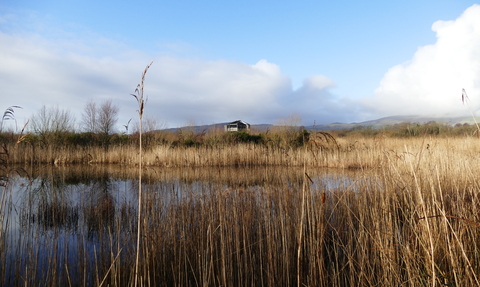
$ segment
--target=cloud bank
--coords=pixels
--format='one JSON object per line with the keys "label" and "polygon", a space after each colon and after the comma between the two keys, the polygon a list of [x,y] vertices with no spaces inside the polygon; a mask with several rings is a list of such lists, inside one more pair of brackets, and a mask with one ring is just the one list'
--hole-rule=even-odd
{"label": "cloud bank", "polygon": [[330,121],[332,117],[342,120],[340,113],[343,105],[328,91],[336,85],[331,79],[320,75],[308,77],[301,88],[297,90],[292,89],[291,79],[281,71],[279,66],[262,59],[253,64],[222,60],[211,61],[167,56],[151,56],[124,47],[119,43],[103,39],[84,41],[77,39],[48,39],[36,33],[8,33],[0,31],[0,85],[2,89],[2,110],[12,105],[22,106],[23,110],[18,112],[26,119],[39,110],[42,105],[50,106],[54,105],[71,111],[79,122],[84,105],[90,100],[100,102],[107,99],[111,99],[120,106],[119,128],[131,118],[136,118],[136,102],[131,96],[140,80],[143,69],[154,58],[154,63],[146,75],[145,92],[148,97],[145,114],[167,123],[168,127],[175,127],[194,122],[198,124],[209,124],[240,119],[253,123],[270,123],[294,113],[298,114],[303,118],[304,124],[311,124],[315,122]]}
{"label": "cloud bank", "polygon": [[469,8],[456,20],[448,21],[437,21],[432,25],[432,29],[436,34],[437,40],[435,44],[420,47],[416,52],[411,60],[402,64],[392,67],[384,76],[375,92],[373,97],[362,100],[365,114],[380,116],[397,115],[421,115],[456,116],[468,114],[468,109],[462,103],[461,98],[462,88],[466,89],[471,101],[470,105],[477,112],[480,108],[480,5],[474,5]]}
{"label": "cloud bank", "polygon": [[0,73],[1,111],[12,105],[22,106],[23,110],[17,112],[18,119],[24,121],[44,105],[69,109],[79,121],[84,106],[90,99],[99,102],[111,98],[120,108],[119,128],[136,116],[136,100],[131,96],[140,80],[142,71],[151,60],[155,61],[146,76],[145,91],[148,98],[145,114],[167,123],[167,127],[176,127],[191,123],[210,124],[241,119],[254,124],[273,123],[292,114],[299,115],[304,125],[371,120],[384,116],[399,115],[421,115],[454,116],[468,114],[468,109],[461,103],[461,90],[465,88],[471,100],[470,105],[475,111],[480,111],[480,5],[473,5],[454,21],[436,21],[431,27],[438,37],[434,44],[420,47],[409,61],[395,66],[388,70],[370,98],[356,99],[334,94],[335,81],[323,75],[313,75],[306,78],[300,88],[293,89],[290,77],[275,64],[261,58],[255,64],[223,60],[207,60],[163,55],[152,55],[130,48],[123,44],[91,33],[44,33],[30,29],[15,29],[18,17],[0,16]]}

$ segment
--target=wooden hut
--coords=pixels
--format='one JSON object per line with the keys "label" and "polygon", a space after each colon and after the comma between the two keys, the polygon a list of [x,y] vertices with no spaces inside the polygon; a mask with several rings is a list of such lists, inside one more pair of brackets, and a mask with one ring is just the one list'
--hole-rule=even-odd
{"label": "wooden hut", "polygon": [[249,131],[250,129],[250,124],[247,123],[241,120],[237,120],[230,123],[225,124],[224,126],[224,130],[228,132],[245,131]]}

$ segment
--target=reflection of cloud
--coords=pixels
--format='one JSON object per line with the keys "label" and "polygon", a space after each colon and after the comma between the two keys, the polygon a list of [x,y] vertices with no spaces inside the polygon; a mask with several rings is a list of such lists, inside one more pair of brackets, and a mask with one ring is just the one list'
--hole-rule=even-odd
{"label": "reflection of cloud", "polygon": [[457,19],[453,21],[437,21],[432,25],[432,29],[437,35],[437,40],[435,44],[422,47],[418,49],[411,61],[392,67],[384,76],[373,98],[366,99],[362,102],[369,108],[373,114],[382,115],[414,114],[419,115],[454,115],[465,114],[466,110],[462,104],[460,96],[462,88],[466,89],[472,101],[476,104],[476,109],[480,108],[480,5],[474,5],[469,8]]}

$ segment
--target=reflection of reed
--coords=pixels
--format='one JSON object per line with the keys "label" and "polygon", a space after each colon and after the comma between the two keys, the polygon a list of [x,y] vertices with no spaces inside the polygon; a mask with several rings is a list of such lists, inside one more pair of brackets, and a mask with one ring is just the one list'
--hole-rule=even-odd
{"label": "reflection of reed", "polygon": [[[28,205],[22,213],[22,224],[24,227],[28,223],[38,224],[43,229],[63,229],[77,231],[82,221],[90,235],[96,234],[102,230],[109,227],[113,227],[115,221],[116,209],[116,205],[115,200],[111,193],[111,186],[109,177],[107,173],[95,173],[96,179],[88,178],[86,173],[81,176],[82,180],[72,180],[72,178],[78,179],[75,168],[70,175],[62,172],[48,174],[35,174],[34,181],[32,185],[33,189],[27,200]],[[87,190],[80,195],[80,198],[74,199],[77,195],[71,193],[77,190],[71,187],[72,182],[76,185],[82,182],[88,182]],[[30,213],[27,211],[34,211]]]}
{"label": "reflection of reed", "polygon": [[[425,140],[425,144],[418,141],[395,150],[386,150],[378,157],[378,146],[352,145],[349,152],[367,153],[369,158],[358,158],[362,168],[355,171],[359,177],[336,184],[325,184],[317,178],[324,170],[306,169],[313,182],[303,186],[304,171],[293,168],[145,168],[142,232],[140,275],[145,285],[158,286],[397,286],[480,286],[479,250],[480,246],[479,180],[478,141],[466,140],[463,146],[456,140]],[[8,286],[42,285],[55,286],[100,286],[125,286],[133,283],[135,246],[136,215],[135,184],[136,173],[127,168],[91,166],[87,169],[48,166],[44,169],[32,169],[34,184],[41,185],[41,178],[46,180],[41,189],[32,191],[32,209],[55,225],[57,214],[67,217],[70,211],[60,206],[78,206],[79,225],[84,223],[83,218],[100,218],[104,221],[91,222],[91,230],[79,227],[77,233],[63,238],[61,233],[22,235],[19,245],[1,247],[0,284]],[[364,170],[364,162],[375,162],[381,169]],[[38,245],[43,247],[48,260],[38,260]],[[118,196],[120,186],[126,188],[123,197]],[[80,189],[70,188],[76,183]],[[119,179],[125,180],[124,184],[118,184]],[[13,231],[6,236],[15,237]]]}
{"label": "reflection of reed", "polygon": [[[292,167],[280,167],[254,167],[238,168],[234,167],[174,168],[169,168],[151,167],[144,169],[142,177],[145,184],[152,184],[160,181],[164,182],[179,181],[188,184],[195,182],[207,182],[221,184],[231,187],[266,186],[284,186],[290,184],[301,184],[303,177],[303,169]],[[138,173],[137,168],[113,165],[97,165],[93,166],[75,165],[60,167],[49,166],[31,167],[29,171],[33,178],[41,178],[50,177],[61,178],[65,184],[74,185],[82,183],[87,185],[97,182],[108,180],[136,180]],[[337,173],[355,176],[355,172],[342,170],[311,169],[308,174],[312,177],[323,175],[327,172],[331,174]]]}
{"label": "reflection of reed", "polygon": [[23,195],[22,208],[20,212],[21,225],[26,227],[32,224],[36,224],[43,230],[57,230],[64,229],[72,231],[77,230],[79,222],[80,214],[78,204],[70,199],[63,180],[54,174],[48,176],[31,179],[30,183],[22,193]]}
{"label": "reflection of reed", "polygon": [[31,223],[37,223],[45,229],[62,228],[69,230],[76,230],[78,226],[79,214],[78,207],[74,206],[70,206],[64,202],[57,201],[49,202],[44,201],[39,204],[36,214],[33,214],[30,218]]}
{"label": "reflection of reed", "polygon": [[83,214],[86,226],[90,234],[98,232],[105,228],[113,227],[115,216],[115,203],[113,197],[108,193],[102,194],[89,203],[83,207]]}

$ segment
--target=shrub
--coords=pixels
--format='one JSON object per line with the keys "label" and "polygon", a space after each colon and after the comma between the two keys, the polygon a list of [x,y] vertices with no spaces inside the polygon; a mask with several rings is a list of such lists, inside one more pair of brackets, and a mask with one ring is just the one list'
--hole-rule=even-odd
{"label": "shrub", "polygon": [[298,147],[302,146],[309,141],[310,133],[305,129],[303,129],[298,135],[293,142],[293,146]]}

